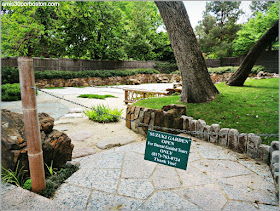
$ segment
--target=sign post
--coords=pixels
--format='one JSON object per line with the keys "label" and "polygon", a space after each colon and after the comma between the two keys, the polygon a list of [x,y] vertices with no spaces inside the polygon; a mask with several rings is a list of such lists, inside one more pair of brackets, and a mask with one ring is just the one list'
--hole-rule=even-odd
{"label": "sign post", "polygon": [[152,130],[148,130],[147,137],[145,155],[144,159],[166,165],[186,170],[189,154],[191,143],[191,138],[184,137]]}
{"label": "sign post", "polygon": [[28,57],[19,57],[18,62],[19,72],[20,78],[21,96],[23,112],[24,123],[24,127],[27,143],[28,155],[30,174],[31,179],[32,191],[39,192],[46,188],[45,176],[43,159],[43,155],[40,130],[37,112],[36,96],[35,91],[31,86],[35,87],[35,82],[33,66],[33,59]]}

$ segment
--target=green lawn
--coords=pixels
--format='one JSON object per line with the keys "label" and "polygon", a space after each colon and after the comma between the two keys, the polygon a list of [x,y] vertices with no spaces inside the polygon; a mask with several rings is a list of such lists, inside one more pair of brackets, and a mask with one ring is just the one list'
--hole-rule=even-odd
{"label": "green lawn", "polygon": [[[220,124],[222,128],[235,128],[241,133],[270,133],[277,134],[279,126],[279,78],[272,78],[270,79],[261,79],[263,80],[250,79],[246,80],[244,87],[231,87],[224,84],[226,83],[216,84],[216,86],[220,93],[216,98],[216,99],[208,103],[201,103],[197,104],[191,103],[185,104],[187,107],[187,115],[195,118],[193,119],[204,119],[208,125],[216,123]],[[157,98],[145,100],[141,100],[133,104],[133,105],[156,109],[161,109],[163,105],[174,104],[183,104],[179,102],[180,96],[171,96],[167,97]],[[278,140],[278,138],[272,138],[262,137],[263,143],[268,144],[274,140]]]}

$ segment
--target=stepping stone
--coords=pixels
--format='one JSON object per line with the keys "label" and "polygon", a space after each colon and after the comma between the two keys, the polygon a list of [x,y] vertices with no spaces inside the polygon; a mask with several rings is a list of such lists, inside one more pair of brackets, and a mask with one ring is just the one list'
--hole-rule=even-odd
{"label": "stepping stone", "polygon": [[171,191],[162,191],[158,192],[155,192],[148,200],[143,203],[139,209],[140,210],[201,210],[199,207],[187,200]]}
{"label": "stepping stone", "polygon": [[55,129],[59,131],[68,131],[68,127],[62,126],[54,126],[53,130],[54,129]]}
{"label": "stepping stone", "polygon": [[119,187],[118,194],[121,195],[135,198],[142,199],[146,199],[154,190],[153,186],[150,180],[148,179],[121,179]]}
{"label": "stepping stone", "polygon": [[87,208],[87,210],[135,210],[142,204],[142,200],[134,199],[121,196],[117,196],[113,194],[100,192],[94,190],[91,195]]}
{"label": "stepping stone", "polygon": [[94,149],[90,148],[74,148],[72,154],[72,159],[78,158],[90,155],[96,153],[96,151]]}
{"label": "stepping stone", "polygon": [[81,113],[71,113],[64,115],[63,118],[82,118],[84,115]]}
{"label": "stepping stone", "polygon": [[88,198],[89,198],[91,191],[90,189],[79,187],[74,186],[70,184],[65,183],[60,186],[60,187],[56,192],[54,198],[53,196],[53,201],[63,205],[66,205],[72,208],[72,209],[79,210],[85,209],[87,204],[87,200],[84,200]]}
{"label": "stepping stone", "polygon": [[125,135],[127,136],[117,136],[106,138],[99,142],[98,142],[96,146],[101,149],[108,149],[116,146],[120,146],[130,143],[134,141],[134,138],[131,136]]}
{"label": "stepping stone", "polygon": [[73,141],[83,141],[88,138],[92,137],[94,134],[93,132],[86,130],[82,131],[80,131],[73,133],[69,135],[68,135],[71,139]]}
{"label": "stepping stone", "polygon": [[83,109],[81,108],[73,108],[69,109],[69,112],[67,113],[83,113]]}

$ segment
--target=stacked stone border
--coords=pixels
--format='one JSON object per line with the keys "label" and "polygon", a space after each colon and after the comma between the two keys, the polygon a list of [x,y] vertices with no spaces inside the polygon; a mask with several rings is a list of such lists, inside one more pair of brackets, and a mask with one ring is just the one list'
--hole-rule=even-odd
{"label": "stacked stone border", "polygon": [[[156,83],[163,82],[170,83],[182,81],[180,75],[176,74],[138,74],[136,75],[120,77],[122,76],[106,77],[107,78],[98,77],[80,78],[68,79],[36,79],[36,85],[38,88],[61,87],[73,87],[86,86],[111,85],[130,84],[128,83],[131,79],[135,79],[141,83]],[[210,74],[213,83],[218,83],[226,81],[233,73],[226,73],[222,74]],[[252,75],[250,76],[254,76],[256,75]]]}
{"label": "stacked stone border", "polygon": [[[136,132],[146,136],[148,128],[140,125],[135,122],[141,122],[150,125],[150,127],[155,126],[177,129],[200,133],[193,135],[193,137],[230,149],[239,153],[242,153],[254,159],[259,160],[269,165],[278,191],[279,175],[279,141],[272,141],[270,146],[263,144],[261,137],[251,133],[239,133],[237,129],[223,128],[218,124],[207,125],[205,121],[200,119],[197,120],[192,117],[186,115],[186,107],[181,105],[171,105],[165,106],[160,110],[128,105],[126,112],[126,118],[129,119],[126,122],[126,126]],[[170,131],[161,130],[161,131],[170,133]],[[208,134],[212,132],[219,135]],[[134,122],[129,121],[129,120],[137,120]]]}

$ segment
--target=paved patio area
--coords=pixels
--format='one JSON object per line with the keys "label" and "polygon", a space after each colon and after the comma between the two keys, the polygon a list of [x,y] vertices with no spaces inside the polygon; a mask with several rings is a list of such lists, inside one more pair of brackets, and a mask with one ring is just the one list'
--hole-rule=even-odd
{"label": "paved patio area", "polygon": [[241,210],[278,210],[278,203],[275,194],[275,189],[272,177],[268,166],[264,164],[246,157],[246,156],[200,140],[194,139],[191,148],[188,166],[186,171],[144,160],[145,142],[138,142],[119,147],[82,158],[74,159],[80,163],[80,169],[69,178],[58,190],[52,200],[37,195],[22,189],[6,186],[2,190],[2,210],[21,209],[35,210],[39,208],[48,210],[52,209],[59,210],[65,209],[84,210],[107,210],[111,209],[130,210]]}
{"label": "paved patio area", "polygon": [[[242,154],[196,139],[192,141],[188,167],[186,171],[170,167],[144,160],[145,142],[135,139],[133,143],[108,150],[104,150],[95,154],[73,160],[80,163],[80,169],[69,178],[65,182],[57,191],[53,199],[49,199],[12,185],[2,184],[1,193],[1,210],[107,210],[111,209],[128,210],[250,210],[278,210],[278,202],[275,195],[275,186],[268,166],[258,161],[249,158]],[[86,128],[83,124],[87,124],[93,133],[112,134],[111,137],[116,137],[116,131],[112,131],[112,125],[105,131],[101,126],[81,118],[67,118],[70,123],[59,125],[59,121],[67,121],[61,117],[66,116],[70,108],[76,108],[76,106],[51,97],[40,92],[37,98],[39,112],[47,112],[56,119],[54,126],[58,129],[73,123],[76,129],[83,133],[81,127]],[[93,100],[77,98],[78,94],[87,93],[106,94],[111,93],[119,98],[109,98],[102,102],[122,108],[127,108],[123,102],[124,96],[124,91],[118,87],[102,88],[91,87],[81,88],[51,89],[47,91],[74,101],[90,106],[101,102],[101,100]],[[17,112],[21,112],[21,101],[14,102],[2,102],[1,107]],[[161,90],[173,84],[154,84],[152,85],[143,85],[141,89],[149,86],[149,89]],[[121,121],[121,135],[127,135],[129,131],[125,126],[124,120]],[[63,130],[70,135],[76,131],[72,128]],[[78,142],[74,142],[75,146],[79,148]]]}

